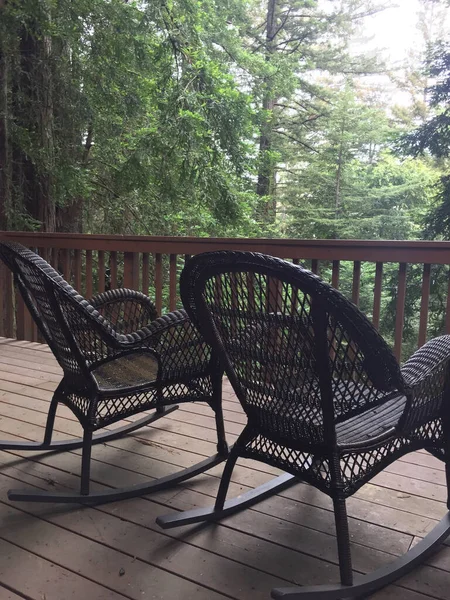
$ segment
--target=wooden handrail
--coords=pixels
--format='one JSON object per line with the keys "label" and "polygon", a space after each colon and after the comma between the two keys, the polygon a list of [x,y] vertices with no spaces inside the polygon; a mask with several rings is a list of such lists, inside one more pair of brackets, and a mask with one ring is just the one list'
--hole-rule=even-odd
{"label": "wooden handrail", "polygon": [[[396,320],[391,339],[397,357],[401,358],[402,352],[405,297],[408,284],[408,265],[419,264],[423,272],[422,295],[418,316],[418,346],[426,342],[430,300],[430,273],[433,265],[450,265],[450,242],[440,241],[333,240],[273,239],[249,238],[213,238],[150,236],[96,235],[80,234],[17,232],[0,232],[0,240],[14,240],[38,251],[67,277],[73,286],[88,297],[107,288],[122,285],[140,289],[154,297],[159,313],[180,306],[178,287],[179,273],[188,257],[203,252],[226,249],[260,252],[292,260],[297,263],[302,259],[315,272],[328,277],[337,288],[341,282],[346,260],[352,263],[353,275],[350,293],[352,299],[358,303],[364,290],[360,289],[365,263],[373,263],[373,296],[368,310],[376,326],[381,323],[383,282],[386,272],[383,264],[394,263],[399,274],[396,307]],[[40,339],[23,305],[12,290],[11,279],[4,268],[0,267],[0,308],[2,312],[0,319],[0,335],[33,340]],[[450,284],[443,292],[447,304],[446,325],[450,331],[450,295]]]}
{"label": "wooden handrail", "polygon": [[130,252],[143,252],[167,254],[192,254],[223,249],[261,252],[284,258],[296,258],[326,260],[339,260],[433,264],[450,264],[450,242],[443,241],[355,240],[321,240],[253,238],[228,238],[149,236],[133,236],[89,234],[9,232],[0,232],[0,239],[12,239],[30,247]]}

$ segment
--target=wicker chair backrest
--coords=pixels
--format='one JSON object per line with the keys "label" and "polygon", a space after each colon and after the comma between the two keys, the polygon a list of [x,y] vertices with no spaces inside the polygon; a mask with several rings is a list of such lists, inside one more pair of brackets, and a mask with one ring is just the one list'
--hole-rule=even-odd
{"label": "wicker chair backrest", "polygon": [[11,270],[25,302],[41,332],[55,355],[65,374],[76,379],[91,379],[88,368],[90,363],[105,354],[106,347],[99,334],[99,328],[111,329],[98,312],[72,288],[56,270],[38,255],[20,244],[13,242],[2,242],[0,246],[0,257]]}
{"label": "wicker chair backrest", "polygon": [[310,271],[277,258],[254,253],[222,251],[198,255],[189,260],[181,276],[181,295],[186,309],[206,339],[218,351],[228,376],[248,416],[250,424],[272,435],[290,437],[292,432],[286,431],[296,421],[303,423],[303,435],[311,443],[332,442],[336,423],[367,408],[367,404],[381,402],[388,392],[404,389],[404,384],[397,361],[381,336],[356,306]]}

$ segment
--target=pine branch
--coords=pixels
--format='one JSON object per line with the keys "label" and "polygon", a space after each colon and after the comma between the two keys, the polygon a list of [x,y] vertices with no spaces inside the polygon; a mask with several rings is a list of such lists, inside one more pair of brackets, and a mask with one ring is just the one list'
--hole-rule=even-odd
{"label": "pine branch", "polygon": [[318,150],[314,149],[313,147],[306,143],[283,131],[281,130],[274,130],[274,132],[284,136],[301,145],[313,152],[319,154]]}

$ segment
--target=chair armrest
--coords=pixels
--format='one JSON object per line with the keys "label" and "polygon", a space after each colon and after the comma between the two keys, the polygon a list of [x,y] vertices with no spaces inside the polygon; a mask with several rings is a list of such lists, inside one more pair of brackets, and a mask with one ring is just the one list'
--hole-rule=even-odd
{"label": "chair armrest", "polygon": [[160,361],[161,375],[163,379],[177,379],[197,373],[203,373],[207,370],[218,368],[218,363],[213,359],[211,349],[193,324],[184,310],[179,310],[167,314],[153,321],[150,325],[132,333],[121,337],[125,339],[120,343],[123,349],[151,348]]}
{"label": "chair armrest", "polygon": [[441,416],[441,410],[444,393],[448,387],[450,371],[450,334],[432,339],[419,349],[413,355],[403,366],[401,371],[408,389],[408,400],[398,426],[399,430],[410,430],[421,425],[426,421]]}
{"label": "chair armrest", "polygon": [[153,302],[145,295],[137,291],[124,288],[119,288],[99,294],[92,298],[89,302],[111,325],[117,334],[129,334],[148,326],[157,316],[156,308]]}

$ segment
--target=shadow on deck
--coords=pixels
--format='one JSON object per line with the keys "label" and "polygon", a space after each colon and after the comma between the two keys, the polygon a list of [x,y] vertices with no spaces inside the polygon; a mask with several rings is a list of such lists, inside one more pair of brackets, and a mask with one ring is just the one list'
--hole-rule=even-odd
{"label": "shadow on deck", "polygon": [[[32,487],[57,490],[78,489],[80,451],[57,454],[0,452],[0,600],[24,598],[31,600],[117,600],[121,599],[184,600],[268,600],[271,588],[296,584],[316,584],[339,581],[331,500],[305,484],[298,485],[218,525],[196,526],[163,532],[154,522],[158,515],[212,504],[223,465],[178,487],[145,497],[92,508],[38,504],[9,503],[6,494],[11,487]],[[348,500],[355,571],[363,573],[383,565],[404,552],[431,529],[446,512],[443,464],[422,450],[398,460]],[[152,477],[161,477],[215,453],[215,424],[210,408],[199,405],[182,405],[178,411],[127,438],[93,448],[92,476],[94,489],[138,483]],[[46,345],[0,338],[0,426],[2,438],[41,440],[48,404],[60,377],[60,369]],[[402,580],[372,596],[378,600],[423,600],[427,598],[448,599],[450,592],[450,547],[445,547],[430,561]],[[259,463],[242,461],[234,473],[229,495],[234,496],[272,478],[276,470]],[[224,409],[228,439],[233,441],[246,419],[228,383],[224,390]],[[59,408],[54,439],[80,435],[81,429],[69,409]]]}

